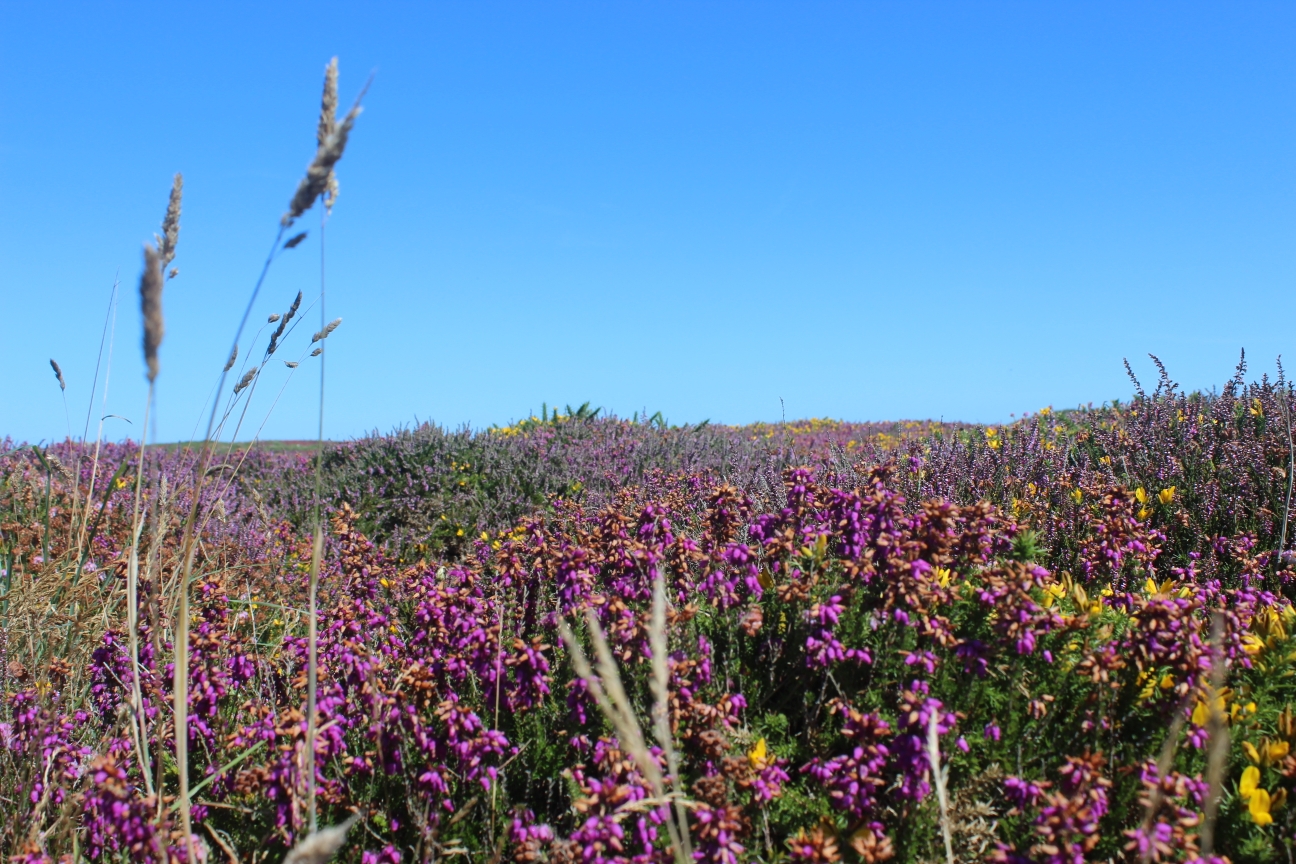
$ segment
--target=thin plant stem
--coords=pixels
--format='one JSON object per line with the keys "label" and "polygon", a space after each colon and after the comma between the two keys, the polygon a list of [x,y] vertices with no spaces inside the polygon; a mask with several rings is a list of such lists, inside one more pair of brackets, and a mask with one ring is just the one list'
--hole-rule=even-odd
{"label": "thin plant stem", "polygon": [[[103,359],[104,346],[108,336],[109,323],[113,318],[118,281],[115,276],[108,304],[105,313],[105,318],[92,381],[92,388],[88,399],[87,410],[82,436],[74,464],[74,493],[79,488],[80,478],[80,468],[83,457],[83,447],[87,438],[98,382],[99,374]],[[75,543],[78,552],[81,534],[84,528],[93,493],[92,487],[85,497],[86,516],[78,520],[79,513],[75,498],[69,530],[69,544]]]}
{"label": "thin plant stem", "polygon": [[[193,846],[191,810],[189,796],[187,753],[188,646],[189,626],[189,588],[196,549],[196,525],[203,485],[212,451],[211,435],[228,370],[223,368],[213,401],[200,457],[196,462],[190,513],[186,521],[181,546],[181,567],[175,640],[173,693],[176,736],[176,751],[181,823],[186,839],[186,853],[189,864],[194,864],[196,857]],[[237,345],[281,242],[285,228],[281,223],[237,329],[231,348]]]}
{"label": "thin plant stem", "polygon": [[1211,649],[1212,659],[1209,682],[1208,701],[1207,791],[1200,834],[1201,844],[1201,861],[1210,861],[1214,853],[1216,824],[1229,748],[1229,733],[1222,708],[1219,703],[1227,679],[1227,659],[1223,649],[1224,617],[1217,611],[1212,617]]}
{"label": "thin plant stem", "polygon": [[[89,503],[93,497],[102,442],[104,421],[106,417],[106,409],[115,340],[115,331],[119,282],[115,279],[110,299],[111,325],[109,329],[108,362],[104,374],[104,384],[100,414],[93,457],[90,481],[86,497],[86,510],[83,516],[77,542],[77,550],[82,550],[87,541],[85,534],[89,519]],[[88,433],[89,413],[93,408],[93,391],[87,417],[87,435]],[[80,557],[83,564],[86,558],[83,551]],[[96,385],[98,376],[98,364],[96,370]]]}
{"label": "thin plant stem", "polygon": [[941,831],[945,849],[947,864],[954,864],[955,860],[954,856],[945,773],[941,765],[938,731],[938,711],[931,711],[929,718],[926,745],[934,785],[938,800]]}
{"label": "thin plant stem", "polygon": [[[321,516],[322,465],[324,434],[325,377],[326,339],[320,339],[320,380],[318,411],[318,422],[313,501],[314,540],[309,585],[307,729],[306,749],[309,762],[307,777],[309,823],[311,832],[317,831],[317,795],[315,771],[315,740],[317,729],[318,646],[317,641],[317,594],[323,547],[323,534]],[[328,211],[327,207],[321,206],[320,225],[320,292],[319,301],[321,321],[320,332],[324,331],[327,321],[325,308],[326,300],[326,252],[325,233]]]}

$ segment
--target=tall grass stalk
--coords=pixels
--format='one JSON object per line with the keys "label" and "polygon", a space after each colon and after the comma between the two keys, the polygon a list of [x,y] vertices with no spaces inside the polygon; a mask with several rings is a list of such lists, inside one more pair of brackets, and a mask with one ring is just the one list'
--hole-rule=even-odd
{"label": "tall grass stalk", "polygon": [[947,864],[955,864],[946,779],[946,773],[941,764],[938,727],[940,712],[933,710],[929,716],[926,740],[926,747],[939,809],[939,819]]}
{"label": "tall grass stalk", "polygon": [[[631,758],[650,785],[657,803],[667,803],[678,796],[667,794],[659,765],[648,749],[642,730],[622,683],[618,668],[594,611],[586,608],[586,625],[595,649],[597,676],[591,666],[582,646],[564,618],[559,620],[559,631],[578,676],[584,680],[600,711],[613,727],[620,745]],[[689,864],[693,859],[685,844],[689,842],[686,823],[682,828],[674,819],[668,817],[665,821],[676,864]]]}
{"label": "tall grass stalk", "polygon": [[[327,339],[321,339],[319,361],[320,380],[318,406],[318,420],[313,501],[314,538],[309,587],[308,630],[307,754],[309,761],[307,777],[309,821],[312,833],[317,830],[317,795],[315,771],[315,741],[317,730],[318,645],[317,634],[317,593],[323,546],[322,510],[321,505],[323,448],[324,444],[325,366]],[[321,209],[320,233],[320,305],[321,333],[326,328],[326,246],[325,242],[328,208]],[[330,76],[326,78],[324,110],[328,110],[328,81],[336,82],[336,58],[330,65]]]}
{"label": "tall grass stalk", "polygon": [[1200,834],[1201,846],[1200,858],[1204,861],[1211,861],[1215,846],[1215,830],[1224,777],[1227,767],[1230,735],[1220,700],[1227,678],[1227,661],[1223,646],[1224,619],[1221,613],[1217,612],[1212,616],[1211,649],[1212,660],[1207,700],[1209,713],[1207,728],[1209,738],[1207,756],[1207,791]]}

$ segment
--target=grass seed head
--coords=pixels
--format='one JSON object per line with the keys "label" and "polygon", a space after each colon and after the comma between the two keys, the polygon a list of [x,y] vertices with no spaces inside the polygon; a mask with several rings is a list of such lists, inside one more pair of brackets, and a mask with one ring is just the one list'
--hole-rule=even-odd
{"label": "grass seed head", "polygon": [[228,372],[233,366],[236,361],[239,351],[237,343],[233,348],[227,362],[224,367],[223,371]]}
{"label": "grass seed head", "polygon": [[237,394],[247,387],[252,382],[258,371],[258,367],[253,367],[245,373],[245,374],[235,386],[234,393]]}
{"label": "grass seed head", "polygon": [[[156,237],[160,260],[159,269],[165,271],[175,257],[179,231],[183,188],[183,177],[178,172],[174,177],[166,214],[163,222],[161,235]],[[178,269],[174,269],[168,278],[174,278],[178,273]]]}
{"label": "grass seed head", "polygon": [[333,858],[345,841],[346,834],[360,816],[354,814],[345,821],[336,825],[321,829],[309,835],[290,850],[284,860],[284,864],[324,864]]}
{"label": "grass seed head", "polygon": [[144,331],[143,344],[144,354],[148,370],[147,376],[150,384],[154,382],[159,371],[158,350],[164,337],[164,321],[162,309],[162,296],[163,284],[161,258],[157,249],[147,244],[144,249],[144,270],[141,277],[139,290]]}
{"label": "grass seed head", "polygon": [[60,387],[61,391],[65,391],[66,387],[64,378],[60,366],[52,357],[49,362],[55,374]]}
{"label": "grass seed head", "polygon": [[342,323],[342,318],[339,317],[331,322],[321,331],[316,332],[311,339],[312,343],[324,340]]}
{"label": "grass seed head", "polygon": [[[351,132],[362,109],[358,101],[323,141],[319,142],[316,154],[299,185],[281,222],[285,227],[291,224],[312,206],[317,198],[333,190],[331,196],[326,198],[326,206],[331,207],[336,195],[336,181],[333,177],[334,166],[342,158]],[[328,89],[328,75],[326,74],[326,100]],[[334,82],[336,82],[336,70],[334,70]]]}
{"label": "grass seed head", "polygon": [[[336,55],[329,62],[326,71],[321,103],[321,111],[317,129],[317,146],[322,146],[336,133],[338,97],[337,89],[338,77],[338,63]],[[324,204],[330,212],[340,191],[335,171],[330,170],[328,177],[327,184],[324,194]]]}

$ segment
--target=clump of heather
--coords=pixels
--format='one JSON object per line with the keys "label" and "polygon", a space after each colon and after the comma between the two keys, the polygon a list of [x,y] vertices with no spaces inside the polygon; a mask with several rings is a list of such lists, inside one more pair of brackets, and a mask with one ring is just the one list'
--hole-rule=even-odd
{"label": "clump of heather", "polygon": [[[673,429],[581,415],[476,434],[423,430],[336,447],[325,460],[335,482],[320,578],[318,733],[308,748],[306,601],[312,549],[301,519],[303,455],[234,449],[205,493],[188,632],[190,789],[198,857],[277,856],[306,836],[312,785],[322,825],[359,817],[341,859],[389,864],[445,858],[571,862],[942,861],[944,819],[960,862],[1283,861],[1293,849],[1296,724],[1296,619],[1284,535],[1290,389],[1270,381],[1243,387],[1239,378],[1217,396],[1183,395],[1169,383],[1125,406],[1032,417],[999,430],[930,426],[868,431],[827,424],[765,430]],[[4,658],[0,668],[0,852],[14,860],[187,860],[187,842],[179,825],[172,704],[177,520],[164,514],[146,524],[138,603],[138,663],[131,659],[125,613],[129,534],[131,448],[109,449],[93,469],[75,444],[42,453],[3,449]],[[558,632],[566,624],[593,655],[592,620],[604,634],[645,743],[621,738],[595,698],[610,682],[580,677]],[[177,450],[146,458],[149,512],[187,511],[193,456]],[[64,510],[88,499],[103,510],[83,561]],[[667,595],[665,655],[654,658],[653,593],[659,582]],[[664,668],[666,741],[655,732],[654,659]],[[673,849],[677,804],[688,830]],[[1211,788],[1211,758],[1222,759],[1222,783]]]}

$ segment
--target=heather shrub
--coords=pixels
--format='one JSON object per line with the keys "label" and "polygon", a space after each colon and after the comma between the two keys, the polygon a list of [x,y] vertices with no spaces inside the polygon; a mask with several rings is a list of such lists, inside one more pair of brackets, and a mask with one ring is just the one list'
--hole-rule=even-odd
{"label": "heather shrub", "polygon": [[[323,825],[360,813],[364,829],[341,854],[366,861],[500,855],[523,861],[667,860],[670,808],[591,694],[559,635],[565,621],[593,655],[591,620],[606,634],[621,681],[661,773],[679,780],[692,854],[699,860],[942,860],[944,823],[957,861],[1194,860],[1214,793],[1213,850],[1237,862],[1282,860],[1293,833],[1285,798],[1295,777],[1290,572],[1275,550],[1282,535],[1276,423],[1289,399],[1285,385],[1263,382],[1209,396],[1162,393],[1103,409],[1033,417],[999,430],[937,428],[887,447],[882,465],[848,464],[845,445],[797,453],[819,466],[723,477],[715,466],[652,470],[599,496],[539,495],[508,528],[470,535],[449,555],[404,562],[400,545],[374,543],[344,493],[334,508],[321,577],[319,735],[314,764]],[[190,638],[189,695],[194,817],[212,851],[287,848],[306,831],[304,604],[311,545],[284,493],[301,473],[300,455],[262,452],[221,501],[227,520],[208,520]],[[125,722],[132,679],[118,610],[92,624],[94,651],[68,660],[56,638],[43,654],[11,639],[6,657],[3,794],[21,816],[3,837],[10,851],[148,858],[182,854],[172,809],[150,797]],[[5,552],[18,580],[7,599],[40,582],[40,490],[63,502],[71,475],[47,471],[31,449],[6,449]],[[159,588],[146,580],[141,591],[140,685],[146,717],[166,717],[173,610],[147,611]],[[659,578],[667,595],[668,742],[652,735],[651,592]],[[121,605],[125,520],[108,521],[91,580],[100,608]],[[194,457],[181,450],[154,455],[160,470],[184,477]],[[461,433],[451,462],[500,435]],[[169,724],[152,719],[148,753],[167,753]],[[1211,750],[1223,746],[1223,780],[1213,794],[1207,779]],[[975,479],[939,498],[930,487],[951,480],[955,464]],[[1193,441],[1208,455],[1163,462],[1156,454],[1189,452]],[[51,557],[58,559],[59,514],[52,514]],[[570,431],[595,448],[604,441],[588,428]],[[73,444],[54,458],[76,464]]]}

